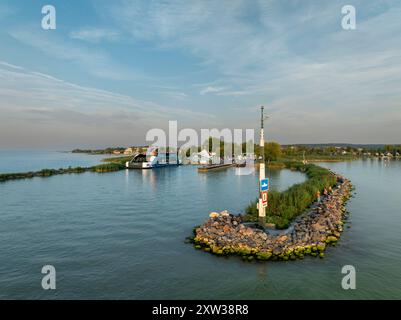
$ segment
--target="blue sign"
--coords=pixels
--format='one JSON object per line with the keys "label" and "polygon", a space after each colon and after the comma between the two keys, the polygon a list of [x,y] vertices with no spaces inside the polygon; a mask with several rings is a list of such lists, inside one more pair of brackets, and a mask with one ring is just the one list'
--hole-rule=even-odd
{"label": "blue sign", "polygon": [[268,191],[269,189],[269,179],[267,178],[260,180],[260,190],[263,191]]}

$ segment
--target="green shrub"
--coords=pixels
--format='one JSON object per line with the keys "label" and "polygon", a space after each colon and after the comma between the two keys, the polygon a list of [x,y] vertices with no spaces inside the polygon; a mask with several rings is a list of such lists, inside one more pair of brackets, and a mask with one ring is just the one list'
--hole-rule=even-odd
{"label": "green shrub", "polygon": [[108,164],[103,164],[92,167],[91,166],[91,171],[101,173],[108,172],[112,172],[121,170],[125,168],[126,167],[122,164],[116,163],[106,163]]}

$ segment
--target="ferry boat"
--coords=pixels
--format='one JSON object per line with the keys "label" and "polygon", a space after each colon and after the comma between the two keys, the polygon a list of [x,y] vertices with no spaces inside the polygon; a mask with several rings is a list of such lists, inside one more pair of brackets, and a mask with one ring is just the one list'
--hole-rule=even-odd
{"label": "ferry boat", "polygon": [[126,162],[126,168],[131,169],[150,169],[160,167],[173,166],[177,166],[181,164],[176,152],[163,152],[156,149],[152,151],[145,153],[139,153],[135,154],[131,160]]}

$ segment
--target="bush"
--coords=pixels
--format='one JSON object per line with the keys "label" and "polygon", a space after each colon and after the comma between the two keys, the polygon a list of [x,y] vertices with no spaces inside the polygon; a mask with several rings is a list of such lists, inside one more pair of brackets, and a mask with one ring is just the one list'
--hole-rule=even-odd
{"label": "bush", "polygon": [[108,172],[112,172],[121,170],[125,168],[126,167],[122,164],[118,163],[106,163],[108,164],[103,164],[92,167],[91,166],[91,171],[101,173]]}

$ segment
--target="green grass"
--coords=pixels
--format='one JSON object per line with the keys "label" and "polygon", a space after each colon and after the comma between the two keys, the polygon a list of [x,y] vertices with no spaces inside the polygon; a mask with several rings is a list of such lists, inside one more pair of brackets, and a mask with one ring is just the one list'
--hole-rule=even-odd
{"label": "green grass", "polygon": [[[306,174],[307,178],[305,182],[291,186],[290,188],[282,192],[274,191],[269,192],[268,206],[266,213],[266,222],[275,224],[278,229],[287,228],[290,222],[296,217],[307,209],[316,199],[316,195],[317,191],[322,192],[324,188],[335,185],[337,181],[336,177],[329,170],[313,164],[309,164],[305,165],[300,162],[287,161],[282,163],[285,168],[302,172]],[[245,220],[252,221],[257,221],[258,215],[258,211],[256,206],[257,200],[250,203],[246,210]]]}
{"label": "green grass", "polygon": [[0,182],[3,182],[11,180],[24,179],[29,179],[35,177],[50,177],[55,175],[66,174],[78,174],[83,173],[88,171],[100,173],[113,172],[125,169],[125,165],[120,163],[105,163],[107,164],[102,164],[91,167],[72,167],[56,169],[43,169],[39,171],[34,172],[14,173],[10,173],[0,174]]}
{"label": "green grass", "polygon": [[[350,161],[358,159],[358,157],[354,155],[334,155],[314,154],[306,154],[305,156],[305,160],[312,162],[339,161],[337,162],[345,161]],[[281,161],[302,161],[303,159],[303,155],[289,155],[281,157],[277,160]]]}
{"label": "green grass", "polygon": [[126,162],[131,160],[134,157],[132,156],[124,156],[120,157],[116,157],[106,158],[102,159],[102,162],[113,163],[121,164],[125,165]]}
{"label": "green grass", "polygon": [[103,173],[108,172],[112,172],[121,170],[125,169],[125,168],[124,164],[116,163],[105,163],[107,164],[103,164],[91,167],[90,170],[93,172]]}

